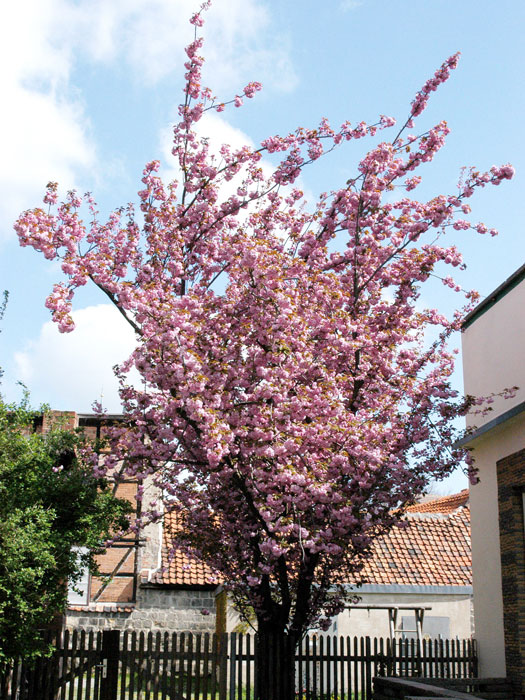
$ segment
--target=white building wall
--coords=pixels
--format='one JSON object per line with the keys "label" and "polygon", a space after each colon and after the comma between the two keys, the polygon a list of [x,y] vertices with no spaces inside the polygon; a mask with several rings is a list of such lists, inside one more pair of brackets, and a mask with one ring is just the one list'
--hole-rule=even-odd
{"label": "white building wall", "polygon": [[520,282],[488,307],[465,328],[462,339],[465,394],[484,396],[515,386],[519,387],[514,397],[509,399],[496,397],[489,413],[484,416],[472,414],[467,417],[468,427],[485,428],[485,432],[466,443],[472,448],[476,466],[479,471],[479,484],[470,487],[475,631],[479,646],[481,676],[506,676],[504,640],[497,476],[496,463],[501,459],[525,447],[525,413],[521,412],[509,419],[498,423],[510,409],[518,409],[525,399],[525,279]]}
{"label": "white building wall", "polygon": [[[363,590],[354,591],[360,598],[359,605],[382,606],[427,606],[432,608],[424,613],[431,617],[443,617],[449,620],[449,638],[469,639],[473,634],[472,587],[453,587],[421,586],[417,587],[405,586],[368,586]],[[356,608],[352,610],[346,610],[335,617],[328,632],[332,634],[355,637],[367,636],[387,639],[390,635],[388,610],[368,610]],[[226,632],[238,631],[253,632],[249,626],[241,622],[240,617],[230,602],[228,606]],[[414,616],[413,610],[400,610],[398,614],[399,625],[403,616]],[[371,588],[378,589],[374,592],[370,592]]]}
{"label": "white building wall", "polygon": [[463,369],[465,393],[477,396],[487,396],[518,385],[516,395],[512,398],[495,397],[491,405],[492,410],[484,416],[472,412],[467,418],[467,426],[481,427],[525,400],[525,279],[473,321],[462,333]]}
{"label": "white building wall", "polygon": [[[361,599],[358,605],[383,606],[393,605],[427,607],[432,608],[425,611],[425,617],[434,617],[447,618],[449,622],[449,638],[469,639],[472,635],[472,597],[470,587],[461,592],[459,587],[453,592],[441,593],[437,592],[437,587],[419,587],[420,591],[409,593],[398,592],[403,589],[410,590],[409,586],[386,587],[384,592],[356,592]],[[335,634],[347,636],[366,636],[387,638],[390,634],[388,609],[369,610],[356,608],[347,610],[338,615],[333,626]],[[398,626],[401,626],[401,617],[414,616],[414,611],[402,609],[398,611]]]}
{"label": "white building wall", "polygon": [[471,443],[479,474],[479,483],[470,487],[471,528],[475,629],[479,647],[481,676],[496,677],[506,675],[503,620],[503,608],[499,525],[498,492],[496,469],[497,461],[508,455],[525,448],[525,412],[488,432]]}

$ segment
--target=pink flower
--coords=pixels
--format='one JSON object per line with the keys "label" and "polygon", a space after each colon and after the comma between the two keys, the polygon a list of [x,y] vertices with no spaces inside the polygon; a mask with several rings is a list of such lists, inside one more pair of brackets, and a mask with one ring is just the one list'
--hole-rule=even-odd
{"label": "pink flower", "polygon": [[201,27],[204,25],[204,21],[201,16],[200,13],[196,13],[190,18],[190,23],[194,25],[194,26]]}
{"label": "pink flower", "polygon": [[261,83],[257,82],[250,82],[244,89],[243,91],[244,95],[248,98],[252,98],[255,94],[256,92],[261,90],[263,88],[262,87]]}

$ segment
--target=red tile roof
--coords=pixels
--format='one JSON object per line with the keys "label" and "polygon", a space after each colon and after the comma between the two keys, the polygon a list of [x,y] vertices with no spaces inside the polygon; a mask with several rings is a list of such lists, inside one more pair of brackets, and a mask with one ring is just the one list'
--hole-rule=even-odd
{"label": "red tile roof", "polygon": [[189,558],[180,551],[170,552],[172,536],[178,530],[176,513],[167,513],[164,517],[162,557],[162,568],[155,573],[149,583],[157,585],[162,585],[188,587],[205,587],[216,586],[218,582],[217,577],[213,575],[212,569],[202,562]]}
{"label": "red tile roof", "polygon": [[433,513],[450,513],[463,506],[467,505],[469,501],[469,489],[465,489],[456,494],[442,497],[415,504],[407,508],[407,513]]}
{"label": "red tile roof", "polygon": [[81,612],[112,613],[133,613],[135,609],[135,604],[107,603],[91,603],[84,605],[68,605],[68,611]]}
{"label": "red tile roof", "polygon": [[373,546],[373,557],[367,561],[361,575],[366,583],[382,585],[463,586],[472,585],[472,571],[470,533],[470,512],[468,507],[463,507],[450,514],[438,515],[435,510],[422,513],[408,513],[407,524],[404,528],[395,527],[386,535],[378,539]]}
{"label": "red tile roof", "polygon": [[[367,583],[381,585],[465,586],[472,584],[470,533],[470,512],[466,503],[468,499],[468,490],[456,494],[407,508],[407,526],[393,528],[388,534],[376,540],[373,550],[373,556],[365,565],[362,576]],[[169,547],[172,534],[176,526],[176,516],[168,513],[165,517],[162,556],[163,567],[151,579],[150,584],[187,587],[216,585],[217,581],[209,567],[201,562],[190,559],[179,551],[169,556]]]}

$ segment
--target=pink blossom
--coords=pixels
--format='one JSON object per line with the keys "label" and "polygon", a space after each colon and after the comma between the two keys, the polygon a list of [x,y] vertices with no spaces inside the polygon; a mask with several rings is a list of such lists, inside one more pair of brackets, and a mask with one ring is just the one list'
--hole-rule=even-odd
{"label": "pink blossom", "polygon": [[420,115],[425,108],[431,92],[436,90],[440,84],[449,79],[450,71],[456,68],[459,60],[460,53],[458,52],[446,60],[431,79],[427,81],[412,103],[412,108],[411,113],[413,117]]}
{"label": "pink blossom", "polygon": [[243,91],[244,95],[248,98],[253,98],[256,92],[261,90],[263,88],[262,87],[261,83],[257,82],[250,82],[244,89]]}

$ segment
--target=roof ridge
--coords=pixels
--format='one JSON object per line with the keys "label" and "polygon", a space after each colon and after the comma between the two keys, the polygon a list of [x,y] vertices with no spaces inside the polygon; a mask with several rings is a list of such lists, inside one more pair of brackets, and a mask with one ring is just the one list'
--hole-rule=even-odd
{"label": "roof ridge", "polygon": [[406,508],[406,513],[422,513],[437,512],[446,513],[451,512],[467,504],[469,500],[469,492],[468,488],[457,493],[439,497],[426,501],[414,504]]}

